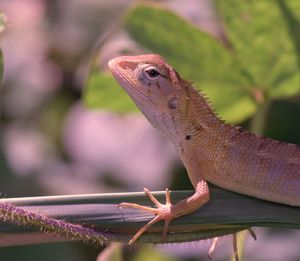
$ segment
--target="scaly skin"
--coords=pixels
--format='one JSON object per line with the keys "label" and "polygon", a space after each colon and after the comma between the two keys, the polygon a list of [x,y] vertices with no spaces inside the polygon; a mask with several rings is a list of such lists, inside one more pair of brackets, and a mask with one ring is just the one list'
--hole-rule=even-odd
{"label": "scaly skin", "polygon": [[124,56],[113,59],[109,62],[109,68],[116,79],[131,97],[153,126],[159,129],[175,146],[187,170],[190,179],[196,191],[193,196],[174,205],[171,204],[167,192],[167,204],[163,205],[157,202],[148,190],[145,191],[156,205],[157,209],[149,208],[134,204],[123,203],[122,206],[140,208],[155,213],[156,217],[140,230],[130,242],[134,242],[148,227],[162,219],[166,220],[164,236],[167,232],[167,227],[170,221],[177,217],[188,214],[205,204],[209,199],[209,192],[206,180],[226,189],[266,200],[294,206],[300,206],[300,146],[276,141],[271,139],[258,137],[237,127],[226,124],[213,112],[203,95],[194,89],[190,83],[180,78],[177,72],[158,55],[150,54],[137,56]]}

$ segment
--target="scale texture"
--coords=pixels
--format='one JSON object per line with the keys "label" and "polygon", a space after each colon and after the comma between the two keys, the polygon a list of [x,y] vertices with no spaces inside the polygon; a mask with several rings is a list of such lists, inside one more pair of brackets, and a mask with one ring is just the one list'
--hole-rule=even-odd
{"label": "scale texture", "polygon": [[109,66],[113,74],[151,123],[169,138],[175,146],[188,172],[189,177],[195,189],[199,181],[206,180],[223,188],[262,199],[294,206],[300,206],[300,146],[257,136],[238,127],[227,124],[218,117],[211,108],[205,97],[200,93],[188,82],[182,79],[172,66],[166,63],[164,59],[158,55],[151,54],[136,56],[124,56],[116,58],[110,61]]}

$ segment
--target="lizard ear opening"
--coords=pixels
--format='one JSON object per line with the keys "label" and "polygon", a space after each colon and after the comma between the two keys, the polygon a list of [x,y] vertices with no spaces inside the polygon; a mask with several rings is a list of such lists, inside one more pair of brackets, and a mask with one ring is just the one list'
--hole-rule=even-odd
{"label": "lizard ear opening", "polygon": [[169,100],[167,104],[168,108],[171,109],[176,109],[178,104],[178,98],[177,97],[173,97],[170,99]]}

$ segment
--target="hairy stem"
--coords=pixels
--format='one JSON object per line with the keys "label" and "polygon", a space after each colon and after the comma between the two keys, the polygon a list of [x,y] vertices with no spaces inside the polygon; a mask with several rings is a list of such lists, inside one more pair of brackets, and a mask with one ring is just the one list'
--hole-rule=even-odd
{"label": "hairy stem", "polygon": [[20,207],[5,203],[0,203],[0,221],[7,222],[15,224],[19,226],[31,226],[36,228],[42,232],[44,232],[58,236],[62,236],[73,239],[78,239],[88,243],[92,243],[94,244],[101,245],[107,241],[105,234],[90,228],[84,227],[78,224],[73,224],[65,221],[47,217],[47,216],[25,210]]}

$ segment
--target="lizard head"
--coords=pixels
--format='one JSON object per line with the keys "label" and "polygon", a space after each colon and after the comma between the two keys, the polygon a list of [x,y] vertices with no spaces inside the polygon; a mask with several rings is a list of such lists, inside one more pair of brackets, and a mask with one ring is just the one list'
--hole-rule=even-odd
{"label": "lizard head", "polygon": [[182,87],[187,85],[185,81],[181,79],[177,73],[161,56],[153,54],[148,55],[132,56],[123,56],[115,58],[109,61],[108,66],[114,76],[119,83],[131,97],[136,104],[153,125],[166,133],[172,125],[172,121],[178,121],[182,116],[186,101],[185,88]]}

